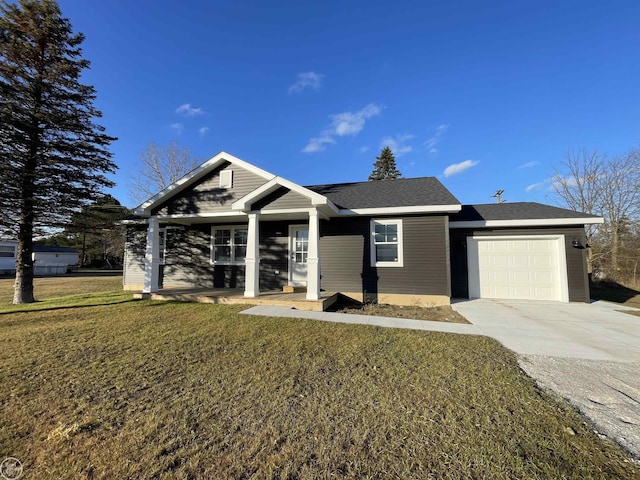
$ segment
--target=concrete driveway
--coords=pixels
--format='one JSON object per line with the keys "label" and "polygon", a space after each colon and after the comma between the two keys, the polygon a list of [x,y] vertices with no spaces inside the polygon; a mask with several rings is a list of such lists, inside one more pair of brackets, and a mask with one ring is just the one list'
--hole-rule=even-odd
{"label": "concrete driveway", "polygon": [[614,439],[629,451],[636,459],[640,461],[640,317],[618,312],[623,307],[605,302],[597,302],[590,304],[569,304],[549,302],[506,301],[496,300],[474,300],[454,303],[452,306],[474,324],[479,333],[493,337],[518,354],[520,367],[544,388],[549,389],[564,397],[594,423],[596,433]]}
{"label": "concrete driveway", "polygon": [[473,323],[481,334],[495,338],[508,348],[519,354],[624,362],[640,362],[640,317],[618,312],[627,308],[601,301],[588,304],[530,301],[480,299],[454,302],[451,306]]}

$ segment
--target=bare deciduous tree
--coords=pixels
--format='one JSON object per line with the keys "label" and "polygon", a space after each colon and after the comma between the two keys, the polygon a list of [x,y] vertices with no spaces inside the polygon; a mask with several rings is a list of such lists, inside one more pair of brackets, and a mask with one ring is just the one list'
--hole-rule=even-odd
{"label": "bare deciduous tree", "polygon": [[605,219],[604,224],[592,226],[587,229],[587,241],[596,248],[588,254],[590,263],[604,265],[609,275],[616,278],[619,271],[620,254],[624,239],[622,233],[630,231],[629,226],[640,222],[640,149],[630,150],[627,154],[610,159],[596,151],[581,150],[571,151],[566,154],[561,166],[552,177],[552,190],[559,203],[571,209],[601,216]]}
{"label": "bare deciduous tree", "polygon": [[605,218],[605,226],[608,230],[607,234],[609,240],[608,244],[610,251],[611,269],[618,271],[619,253],[621,246],[621,234],[629,223],[637,220],[640,213],[640,151],[632,150],[623,156],[617,157],[611,160],[605,177],[606,181],[602,182],[602,213]]}
{"label": "bare deciduous tree", "polygon": [[141,169],[140,174],[132,178],[130,190],[131,197],[141,203],[165,188],[195,168],[200,162],[198,158],[192,157],[188,148],[180,147],[175,141],[168,145],[158,145],[152,141],[140,155]]}

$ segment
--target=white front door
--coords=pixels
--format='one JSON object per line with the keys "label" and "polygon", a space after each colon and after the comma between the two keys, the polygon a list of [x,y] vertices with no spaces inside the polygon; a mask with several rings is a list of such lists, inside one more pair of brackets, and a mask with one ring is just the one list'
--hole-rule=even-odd
{"label": "white front door", "polygon": [[307,225],[292,225],[289,229],[289,284],[295,286],[307,286],[307,265],[309,238],[309,230]]}

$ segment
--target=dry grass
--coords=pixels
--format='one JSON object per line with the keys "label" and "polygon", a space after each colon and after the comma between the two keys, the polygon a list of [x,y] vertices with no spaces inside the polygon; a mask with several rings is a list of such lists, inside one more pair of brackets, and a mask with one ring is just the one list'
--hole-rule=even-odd
{"label": "dry grass", "polygon": [[[39,277],[34,279],[34,295],[37,300],[43,300],[71,295],[88,294],[97,292],[112,291],[122,288],[122,276],[105,274],[97,276],[93,275],[89,276],[73,274],[68,275],[49,277]],[[13,292],[14,278],[2,278],[0,281],[0,306],[10,304],[13,299]]]}
{"label": "dry grass", "polygon": [[44,301],[38,311],[0,314],[0,456],[17,456],[25,465],[25,478],[217,478],[276,478],[280,479],[379,478],[419,479],[438,478],[637,478],[639,472],[620,449],[599,439],[572,408],[542,393],[517,366],[515,356],[491,339],[289,319],[238,315],[240,306],[131,301],[126,294],[115,292],[82,297],[93,304],[120,294],[123,304],[73,307],[68,299]]}

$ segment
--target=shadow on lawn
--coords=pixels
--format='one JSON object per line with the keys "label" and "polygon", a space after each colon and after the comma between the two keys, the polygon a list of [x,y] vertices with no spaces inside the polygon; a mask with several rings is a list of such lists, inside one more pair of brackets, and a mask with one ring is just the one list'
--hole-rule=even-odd
{"label": "shadow on lawn", "polygon": [[82,304],[51,306],[43,305],[39,308],[37,304],[48,302],[46,301],[36,301],[35,303],[22,305],[10,310],[4,311],[0,311],[0,315],[8,315],[16,313],[21,313],[38,312],[71,309],[76,309],[88,307],[106,306],[115,305],[133,302],[140,300],[133,298],[114,301],[105,301]]}
{"label": "shadow on lawn", "polygon": [[591,286],[591,297],[595,300],[602,300],[622,304],[633,307],[640,308],[640,292],[634,289],[628,288],[613,281],[596,281]]}

